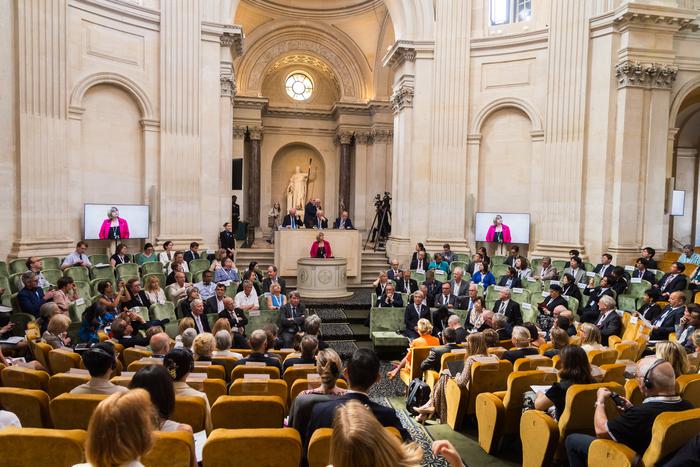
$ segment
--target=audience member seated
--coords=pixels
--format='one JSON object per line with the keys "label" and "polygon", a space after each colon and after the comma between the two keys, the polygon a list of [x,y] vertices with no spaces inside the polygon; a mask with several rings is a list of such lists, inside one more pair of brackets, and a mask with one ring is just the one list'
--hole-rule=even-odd
{"label": "audience member seated", "polygon": [[[377,403],[371,400],[368,395],[371,386],[380,380],[380,363],[379,359],[373,350],[361,348],[355,351],[348,361],[343,374],[349,386],[349,392],[335,399],[324,402],[317,403],[313,408],[306,434],[309,438],[317,428],[331,427],[335,418],[337,408],[352,400],[355,400],[368,407],[383,426],[391,426],[399,430],[404,440],[409,440],[409,436],[399,420],[394,409]],[[304,445],[309,445],[307,439]]]}
{"label": "audience member seated", "polygon": [[[41,258],[37,256],[34,256],[27,259],[25,263],[28,271],[33,272],[36,276],[38,281],[37,286],[43,289],[48,289],[51,284],[49,282],[45,277],[42,272],[43,266],[43,262]],[[20,277],[16,284],[20,291],[24,286],[23,282],[22,282]]]}
{"label": "audience member seated", "polygon": [[274,284],[279,285],[281,294],[286,296],[286,281],[278,275],[278,268],[274,265],[272,265],[267,268],[267,277],[263,280],[262,285],[262,292],[265,293],[271,292],[271,286]]}
{"label": "audience member seated", "polygon": [[441,253],[435,253],[433,260],[429,263],[428,268],[430,270],[435,269],[439,269],[445,272],[445,273],[449,273],[449,263],[443,258]]}
{"label": "audience member seated", "polygon": [[495,278],[493,274],[489,270],[487,265],[483,263],[479,263],[478,269],[479,270],[472,275],[472,283],[482,285],[485,291],[489,286],[496,284]]}
{"label": "audience member seated", "polygon": [[144,246],[141,254],[135,257],[135,262],[140,266],[146,263],[153,262],[158,262],[159,260],[158,255],[155,253],[153,244],[147,242]]}
{"label": "audience member seated", "polygon": [[417,347],[431,347],[440,345],[440,341],[435,337],[431,335],[433,326],[428,319],[419,319],[416,328],[419,337],[411,341],[407,354],[401,361],[397,367],[388,372],[387,376],[391,379],[394,379],[398,374],[400,370],[408,365],[411,365],[413,354],[411,350]]}
{"label": "audience member seated", "polygon": [[207,332],[205,333],[201,333],[196,336],[193,343],[193,354],[195,361],[211,361],[216,344],[213,334]]}
{"label": "audience member seated", "polygon": [[447,306],[441,306],[435,310],[432,315],[433,328],[432,335],[439,339],[442,333],[448,326],[448,320],[452,313]]}
{"label": "audience member seated", "polygon": [[[574,315],[573,312],[561,306],[561,311],[559,311],[559,317],[567,320],[567,322],[559,321],[558,318],[556,322],[558,326],[564,329],[563,324],[568,325],[565,329],[569,336],[576,336],[577,332]],[[554,313],[557,313],[556,308]]]}
{"label": "audience member seated", "polygon": [[522,281],[524,281],[532,275],[532,270],[529,268],[527,259],[522,256],[518,256],[515,261],[513,268],[516,270],[518,278]]}
{"label": "audience member seated", "polygon": [[582,296],[581,291],[571,274],[567,273],[562,276],[560,285],[562,289],[561,295],[576,298],[579,302],[582,302]]}
{"label": "audience member seated", "polygon": [[61,314],[56,314],[49,321],[47,329],[43,334],[41,340],[55,349],[59,349],[69,347],[71,343],[71,339],[66,335],[71,324],[71,320],[68,316]]}
{"label": "audience member seated", "polygon": [[[58,278],[56,288],[53,292],[53,301],[58,307],[62,313],[67,313],[71,304],[75,303],[76,300],[80,298],[76,288],[73,278],[66,276]],[[48,297],[45,294],[45,299]]]}
{"label": "audience member seated", "polygon": [[126,466],[136,467],[141,466],[140,458],[152,449],[153,443],[154,420],[158,418],[148,392],[142,389],[135,389],[119,394],[115,394],[100,402],[91,416],[85,446],[85,452],[87,463],[74,466],[79,467]]}
{"label": "audience member seated", "polygon": [[170,274],[175,271],[189,272],[189,268],[188,264],[184,259],[184,253],[181,251],[175,251],[173,259],[166,268],[166,273]]}
{"label": "audience member seated", "polygon": [[486,342],[488,348],[495,348],[500,347],[500,341],[497,332],[491,328],[487,328],[482,333]]}
{"label": "audience member seated", "polygon": [[130,321],[120,318],[115,319],[112,323],[111,328],[113,339],[126,348],[137,346],[141,346],[145,347],[149,344],[149,340],[146,337],[139,335],[138,330],[146,327],[146,324],[141,316],[134,313],[130,313]]}
{"label": "audience member seated", "polygon": [[455,304],[457,299],[455,295],[452,294],[451,286],[449,282],[445,282],[441,284],[441,294],[435,296],[434,301],[434,307],[446,307],[450,309],[455,308]]}
{"label": "audience member seated", "polygon": [[411,272],[408,268],[402,272],[401,277],[396,280],[396,291],[403,293],[411,294],[417,290],[418,290],[418,284],[416,280],[411,278]]}
{"label": "audience member seated", "polygon": [[39,311],[41,306],[50,298],[48,295],[53,295],[53,292],[48,292],[46,298],[42,288],[38,286],[38,279],[35,273],[26,270],[21,276],[21,280],[24,286],[17,294],[17,298],[22,311],[32,315],[38,319],[40,315]]}
{"label": "audience member seated", "polygon": [[290,348],[295,334],[301,330],[306,318],[306,312],[305,305],[300,302],[300,294],[295,291],[290,294],[290,298],[289,302],[281,308],[281,323],[282,331],[280,336],[285,348]]}
{"label": "audience member seated", "polygon": [[220,357],[233,357],[237,359],[242,359],[243,357],[241,353],[233,352],[230,350],[232,346],[232,337],[231,332],[222,329],[214,334],[216,345],[216,349],[213,353],[213,358]]}
{"label": "audience member seated", "polygon": [[328,344],[320,338],[321,325],[322,321],[320,317],[316,314],[312,314],[305,318],[304,326],[304,330],[306,335],[311,335],[317,339],[319,351],[328,348]]}
{"label": "audience member seated", "polygon": [[421,465],[423,456],[423,449],[415,442],[402,444],[394,435],[386,431],[371,407],[367,407],[357,400],[348,400],[344,405],[340,405],[335,412],[330,450],[330,462],[335,467],[417,467]]}
{"label": "audience member seated", "polygon": [[163,249],[164,251],[159,254],[159,261],[163,264],[164,268],[168,266],[169,263],[173,261],[175,254],[173,250],[173,241],[167,240],[163,245]]}
{"label": "audience member seated", "polygon": [[163,365],[148,365],[138,370],[134,375],[129,385],[130,390],[140,388],[147,391],[149,394],[151,402],[157,414],[155,430],[167,432],[179,431],[192,432],[192,428],[190,425],[178,423],[170,419],[175,407],[175,392],[173,380],[167,370]]}
{"label": "audience member seated", "polygon": [[603,348],[601,341],[602,339],[600,330],[594,323],[582,323],[578,331],[581,338],[580,346],[583,348],[586,353],[590,352],[592,350],[602,350]]}
{"label": "audience member seated", "polygon": [[[479,271],[479,265],[484,262],[484,258],[482,254],[476,253],[472,256],[472,260],[467,264],[466,272],[473,276],[477,272]],[[488,267],[488,262],[487,265]]]}
{"label": "audience member seated", "polygon": [[[429,400],[422,407],[415,407],[418,414],[417,421],[421,423],[435,415],[439,419],[441,423],[446,423],[447,417],[447,407],[445,395],[445,391],[448,380],[452,377],[449,369],[445,369],[440,374],[439,380],[435,383]],[[458,386],[468,389],[471,377],[471,367],[478,357],[487,357],[487,343],[483,333],[478,332],[469,335],[467,339],[466,352],[464,355],[464,367],[454,377]]]}
{"label": "audience member seated", "polygon": [[349,217],[348,211],[344,210],[341,213],[340,217],[336,218],[336,219],[333,225],[333,229],[350,230],[354,229],[353,223]]}
{"label": "audience member seated", "polygon": [[318,350],[318,341],[315,336],[305,335],[301,338],[300,345],[300,349],[301,355],[298,357],[290,357],[285,360],[282,367],[282,372],[286,371],[290,367],[297,364],[316,364],[316,359],[315,357]]}
{"label": "audience member seated", "polygon": [[387,273],[383,271],[379,273],[378,278],[372,283],[374,290],[377,297],[382,296],[387,285],[390,284]]}
{"label": "audience member seated", "polygon": [[494,313],[492,320],[492,329],[496,331],[500,340],[507,340],[512,338],[512,326],[505,315],[497,313]]}
{"label": "audience member seated", "polygon": [[534,347],[538,348],[546,343],[544,336],[547,334],[541,330],[536,324],[530,322],[525,322],[521,326],[527,328],[530,335],[530,345]]}
{"label": "audience member seated", "polygon": [[664,467],[697,467],[698,463],[698,459],[700,459],[700,433],[691,438],[676,452],[664,463]]}
{"label": "audience member seated", "polygon": [[626,273],[624,268],[620,266],[614,266],[611,273],[607,276],[610,287],[614,290],[617,296],[623,294],[627,289],[629,285],[629,281],[627,280]]}
{"label": "audience member seated", "polygon": [[241,285],[243,289],[237,293],[234,298],[235,308],[245,312],[246,311],[259,310],[259,295],[254,288],[254,283],[250,280],[244,280]]}
{"label": "audience member seated", "polygon": [[186,298],[180,301],[176,304],[176,308],[179,308],[180,313],[184,316],[191,316],[191,305],[193,301],[200,298],[199,291],[195,286],[187,287],[186,294]]}
{"label": "audience member seated", "polygon": [[160,305],[165,304],[166,300],[165,292],[161,287],[160,282],[157,276],[151,276],[147,278],[146,287],[144,292],[146,296],[151,304],[158,304]]}
{"label": "audience member seated", "polygon": [[683,316],[675,328],[678,343],[685,348],[688,353],[694,352],[694,345],[692,339],[693,333],[700,328],[700,304],[692,303],[687,306]]}
{"label": "audience member seated", "polygon": [[176,271],[174,275],[175,282],[167,286],[165,290],[165,293],[167,300],[175,304],[180,300],[186,298],[187,294],[187,289],[193,286],[186,281],[185,273],[180,271]]}
{"label": "audience member seated", "polygon": [[681,318],[684,314],[686,297],[682,291],[672,292],[669,298],[667,306],[662,310],[662,314],[654,321],[650,321],[653,327],[650,335],[650,340],[667,340],[670,334],[675,331],[675,326],[679,324]]}
{"label": "audience member seated", "polygon": [[658,283],[654,284],[654,287],[660,289],[660,300],[665,301],[670,301],[670,297],[673,292],[686,290],[687,286],[687,278],[683,273],[685,270],[685,264],[678,262],[673,262],[669,272],[665,274]]}
{"label": "audience member seated", "polygon": [[511,299],[511,290],[506,288],[501,290],[499,293],[499,299],[494,303],[493,311],[498,314],[505,316],[511,325],[520,325],[522,322],[522,317],[519,304]]}
{"label": "audience member seated", "polygon": [[689,264],[700,265],[700,254],[694,251],[694,247],[689,244],[683,245],[683,251],[679,258],[678,257],[678,262],[685,264]]}
{"label": "audience member seated", "polygon": [[460,348],[455,341],[456,339],[456,333],[454,329],[447,327],[442,333],[441,339],[444,345],[432,348],[426,358],[421,364],[421,371],[433,370],[439,373],[441,366],[441,359],[443,355],[451,353],[454,350]]}
{"label": "audience member seated", "polygon": [[[247,269],[243,273],[243,280],[248,279],[254,282],[261,282],[263,279],[263,274],[257,266],[259,261],[251,261]],[[256,287],[256,291],[258,292],[258,295],[261,295],[261,291]],[[250,276],[249,274],[254,274],[254,276]]]}
{"label": "audience member seated", "polygon": [[265,331],[261,330],[254,330],[249,337],[249,344],[252,351],[249,355],[241,359],[234,363],[234,368],[239,365],[244,365],[248,362],[263,362],[267,366],[272,366],[278,368],[281,376],[282,372],[282,367],[278,359],[266,356],[265,353],[267,350],[268,337]]}
{"label": "audience member seated", "polygon": [[580,346],[566,345],[561,348],[560,355],[561,368],[559,372],[559,381],[554,383],[546,392],[538,392],[535,401],[535,409],[548,412],[558,421],[565,409],[566,395],[567,391],[572,385],[579,384],[592,384],[596,382],[591,373],[591,367],[586,353]]}
{"label": "audience member seated", "polygon": [[187,263],[188,263],[195,259],[200,259],[200,254],[198,253],[199,247],[199,243],[197,242],[191,242],[188,251],[184,253],[183,258]]}
{"label": "audience member seated", "polygon": [[565,318],[560,317],[560,318],[550,332],[552,347],[544,352],[543,356],[551,358],[557,355],[560,355],[561,351],[564,347],[568,345],[569,341],[569,336],[567,332],[563,326],[559,327],[560,320],[566,320],[565,323],[568,327],[568,320]]}
{"label": "audience member seated", "polygon": [[648,262],[646,258],[641,257],[636,260],[635,264],[635,268],[631,276],[634,279],[639,279],[647,281],[651,283],[652,285],[656,283],[656,278],[655,274],[648,270]]}
{"label": "audience member seated", "polygon": [[85,310],[82,315],[81,326],[78,332],[79,342],[92,343],[100,342],[98,332],[102,330],[112,322],[114,318],[113,314],[107,312],[104,306],[97,302],[94,303]]}
{"label": "audience member seated", "polygon": [[655,349],[655,355],[656,359],[661,359],[671,364],[676,378],[682,375],[689,373],[689,363],[686,351],[678,342],[667,341],[663,341],[656,344]]}
{"label": "audience member seated", "polygon": [[595,325],[599,328],[602,337],[601,342],[604,346],[608,345],[609,336],[621,336],[622,330],[622,319],[617,313],[615,300],[610,296],[604,295],[599,299],[598,306],[600,313]]}
{"label": "audience member seated", "polygon": [[541,302],[537,305],[538,311],[537,321],[543,323],[552,321],[554,310],[559,306],[567,307],[568,301],[561,296],[563,290],[561,286],[557,284],[550,284],[549,289],[549,295]]}
{"label": "audience member seated", "polygon": [[316,237],[316,241],[312,245],[310,251],[310,257],[315,258],[333,258],[330,243],[324,239],[324,232],[319,232]]}
{"label": "audience member seated", "polygon": [[113,268],[120,264],[130,263],[131,261],[130,257],[127,255],[128,251],[127,245],[122,243],[118,243],[116,247],[115,252],[110,259],[110,263]]}
{"label": "audience member seated", "polygon": [[225,258],[223,261],[223,267],[216,269],[214,279],[216,283],[220,283],[229,284],[232,282],[239,282],[239,274],[237,269],[234,264],[233,260],[229,258]]}
{"label": "audience member seated", "polygon": [[583,292],[583,293],[589,297],[589,301],[583,309],[583,312],[580,314],[582,322],[596,322],[600,314],[598,305],[598,301],[604,296],[614,297],[614,293],[610,286],[610,279],[607,275],[600,279],[599,287],[594,285],[594,280],[592,277]]}
{"label": "audience member seated", "polygon": [[460,344],[465,343],[468,332],[462,324],[461,318],[458,315],[454,314],[449,316],[447,326],[455,331],[455,343]]}
{"label": "audience member seated", "polygon": [[116,367],[116,359],[114,347],[110,342],[103,342],[94,346],[83,353],[82,358],[83,362],[91,377],[88,382],[78,386],[70,391],[71,394],[113,394],[119,392],[127,392],[128,388],[113,384],[110,380]]}
{"label": "audience member seated", "polygon": [[247,343],[245,337],[245,327],[248,323],[248,320],[242,308],[236,308],[234,300],[229,297],[225,297],[223,301],[224,305],[224,309],[218,314],[219,318],[225,318],[229,324],[235,348],[247,348]]}
{"label": "audience member seated", "polygon": [[577,283],[585,282],[586,272],[584,266],[583,260],[577,256],[570,258],[569,267],[564,269],[564,274],[569,273],[574,277],[574,281]]}
{"label": "audience member seated", "polygon": [[637,315],[650,322],[655,321],[662,313],[660,306],[656,303],[660,295],[659,289],[652,288],[646,290],[642,296],[643,302],[642,306],[637,311]]}
{"label": "audience member seated", "polygon": [[482,246],[478,248],[477,252],[480,254],[482,259],[484,263],[490,266],[491,264],[491,258],[488,256],[486,248]]}
{"label": "audience member seated", "polygon": [[587,466],[588,449],[594,439],[612,439],[629,447],[639,455],[643,455],[651,441],[654,420],[660,413],[670,411],[683,411],[693,408],[690,403],[680,398],[676,393],[676,382],[672,366],[667,361],[645,358],[639,362],[636,377],[640,388],[645,398],[641,405],[635,406],[623,398],[624,407],[620,407],[620,415],[609,420],[606,413],[605,402],[612,394],[607,388],[598,388],[594,417],[595,437],[587,434],[570,434],[565,441],[568,459],[571,467]]}
{"label": "audience member seated", "polygon": [[505,275],[500,278],[497,285],[502,287],[513,288],[522,288],[522,283],[515,268],[508,266],[507,270]]}
{"label": "audience member seated", "polygon": [[411,340],[418,338],[419,335],[416,329],[420,320],[430,320],[431,315],[430,310],[428,307],[422,304],[423,299],[423,295],[420,291],[413,293],[413,302],[409,303],[406,308],[404,314],[404,322],[405,328],[404,335]]}
{"label": "audience member seated", "polygon": [[533,355],[538,354],[537,348],[530,345],[532,339],[530,331],[526,327],[520,326],[514,326],[512,333],[512,343],[515,349],[506,351],[502,356],[501,359],[509,361],[514,364],[517,359],[525,357],[528,355]]}
{"label": "audience member seated", "polygon": [[441,253],[443,260],[449,263],[450,263],[455,260],[455,254],[451,251],[451,247],[448,243],[444,243],[446,244],[443,244],[443,252]]}
{"label": "audience member seated", "polygon": [[593,272],[602,277],[609,276],[612,272],[614,266],[612,263],[613,256],[607,253],[606,253],[601,256],[601,262],[595,266]]}
{"label": "audience member seated", "polygon": [[210,270],[205,270],[202,274],[202,280],[194,285],[199,291],[200,297],[203,300],[207,300],[215,295],[216,283],[212,282],[213,274]]}
{"label": "audience member seated", "polygon": [[329,348],[324,350],[320,350],[316,356],[316,368],[321,380],[321,384],[318,388],[303,390],[298,396],[303,396],[312,394],[335,395],[339,396],[345,394],[347,390],[336,385],[337,381],[343,373],[343,369],[342,360],[335,350]]}
{"label": "audience member seated", "polygon": [[149,343],[152,353],[151,358],[163,358],[167,354],[170,349],[170,337],[164,332],[159,332],[154,334],[150,338]]}
{"label": "audience member seated", "polygon": [[395,288],[390,282],[385,288],[384,294],[378,297],[376,305],[378,307],[403,307],[403,300],[401,294],[395,292]]}
{"label": "audience member seated", "polygon": [[424,272],[427,270],[429,263],[426,258],[426,254],[424,250],[414,253],[416,259],[412,259],[410,265],[410,269],[419,272]]}
{"label": "audience member seated", "polygon": [[491,329],[491,323],[494,313],[489,310],[485,310],[483,297],[476,297],[474,301],[474,305],[471,312],[469,314],[469,321],[472,325],[472,329],[482,332],[486,329]]}
{"label": "audience member seated", "polygon": [[[417,242],[414,248],[414,251],[411,258],[411,262],[415,261],[418,257],[420,252],[426,253],[426,250],[424,244],[420,242]],[[411,269],[416,269],[412,267],[411,267]]]}
{"label": "audience member seated", "polygon": [[226,286],[222,283],[218,283],[215,288],[215,294],[205,301],[205,310],[207,314],[218,314],[222,312],[225,307],[224,302],[225,298],[227,298],[225,294],[226,290]]}
{"label": "audience member seated", "polygon": [[519,246],[515,245],[511,245],[508,249],[508,254],[503,263],[504,264],[515,268],[515,264],[516,260],[519,256]]}
{"label": "audience member seated", "polygon": [[533,277],[537,280],[545,281],[546,280],[553,280],[558,277],[558,273],[557,269],[552,266],[552,261],[550,257],[543,257],[540,263],[540,266],[538,270],[533,272]]}
{"label": "audience member seated", "polygon": [[423,282],[427,289],[427,294],[426,296],[429,306],[434,307],[435,297],[441,293],[442,287],[442,282],[436,280],[434,270],[427,270],[426,273],[426,281]]}
{"label": "audience member seated", "polygon": [[123,303],[123,308],[128,309],[136,307],[143,307],[150,308],[151,302],[148,296],[141,286],[140,279],[136,278],[130,278],[126,284],[126,288],[131,298],[128,302]]}
{"label": "audience member seated", "polygon": [[323,210],[317,208],[316,214],[314,218],[311,226],[312,228],[320,230],[328,228],[328,220],[325,216]]}
{"label": "audience member seated", "polygon": [[90,268],[92,265],[86,253],[88,246],[86,242],[80,241],[76,244],[76,250],[71,253],[65,258],[60,267],[63,270],[73,266],[79,266],[87,268]]}
{"label": "audience member seated", "polygon": [[164,357],[163,365],[173,380],[174,384],[175,396],[193,396],[203,398],[206,407],[205,420],[205,428],[207,433],[211,433],[212,425],[209,402],[205,393],[197,390],[187,384],[187,378],[194,368],[194,359],[192,353],[188,350],[179,348],[175,348]]}
{"label": "audience member seated", "polygon": [[296,230],[304,226],[301,217],[298,216],[296,208],[292,208],[289,212],[289,214],[285,215],[283,219],[282,226],[284,228],[292,230]]}

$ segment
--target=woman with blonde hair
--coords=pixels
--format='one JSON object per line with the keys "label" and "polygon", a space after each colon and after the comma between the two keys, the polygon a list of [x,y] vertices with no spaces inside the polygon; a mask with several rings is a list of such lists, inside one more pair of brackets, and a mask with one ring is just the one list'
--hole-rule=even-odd
{"label": "woman with blonde hair", "polygon": [[600,330],[595,324],[589,323],[582,323],[579,329],[579,334],[581,337],[581,346],[587,353],[593,350],[598,350],[603,349],[601,342],[602,338]]}
{"label": "woman with blonde hair", "polygon": [[197,335],[194,340],[193,349],[194,357],[196,361],[211,361],[213,352],[216,348],[216,342],[213,334],[204,332]]}
{"label": "woman with blonde hair", "polygon": [[656,344],[655,348],[656,352],[656,358],[664,360],[670,363],[673,367],[676,378],[684,374],[688,374],[690,366],[687,354],[683,346],[677,342],[669,341],[663,341]]}
{"label": "woman with blonde hair", "polygon": [[[451,376],[450,371],[446,369],[441,372],[440,377],[436,384],[434,385],[431,397],[427,403],[421,407],[417,407],[416,410],[419,414],[417,421],[422,423],[435,413],[443,423],[447,420],[447,407],[445,395],[445,391],[448,381]],[[484,333],[478,332],[469,335],[466,342],[466,352],[464,355],[464,366],[463,370],[455,375],[455,381],[460,388],[468,388],[470,383],[471,375],[471,367],[478,357],[484,357],[488,356],[487,348],[488,348]]]}
{"label": "woman with blonde hair", "polygon": [[144,291],[151,304],[165,304],[166,298],[164,291],[161,287],[160,282],[157,276],[153,275],[148,278],[145,289]]}
{"label": "woman with blonde hair", "polygon": [[278,310],[282,308],[287,302],[286,296],[281,293],[281,287],[279,283],[273,283],[270,287],[270,294],[266,297],[267,302],[267,306],[269,310]]}
{"label": "woman with blonde hair", "polygon": [[342,362],[338,354],[335,350],[329,348],[319,351],[316,355],[316,367],[321,379],[321,386],[314,389],[309,389],[301,392],[300,395],[314,394],[341,395],[345,394],[348,390],[338,387],[336,384],[343,371]]}
{"label": "woman with blonde hair", "polygon": [[419,335],[420,336],[411,342],[407,353],[398,366],[386,374],[390,379],[394,379],[398,374],[401,369],[411,364],[413,354],[412,349],[418,347],[426,347],[439,346],[440,342],[438,338],[431,335],[433,327],[429,320],[423,318],[418,321],[416,328]]}
{"label": "woman with blonde hair", "polygon": [[211,264],[209,270],[213,272],[223,267],[224,260],[228,257],[227,250],[223,248],[219,248],[215,253],[214,259]]}
{"label": "woman with blonde hair", "polygon": [[223,318],[218,318],[214,323],[212,327],[211,334],[215,336],[220,331],[224,330],[230,332],[231,334],[232,330],[229,319]]}
{"label": "woman with blonde hair", "polygon": [[113,467],[118,466],[143,467],[140,458],[152,448],[153,440],[154,421],[158,418],[148,392],[143,389],[133,389],[126,392],[115,393],[99,403],[90,418],[85,448],[87,463],[79,464],[74,467]]}
{"label": "woman with blonde hair", "polygon": [[184,317],[186,318],[182,318],[179,322],[178,334],[181,335],[186,329],[191,328],[195,328],[195,326],[194,319],[190,317]]}
{"label": "woman with blonde hair", "polygon": [[344,405],[339,407],[336,412],[330,446],[330,463],[335,467],[418,467],[422,464],[423,450],[416,443],[402,444],[399,438],[385,429],[369,409],[356,400],[350,400]]}
{"label": "woman with blonde hair", "polygon": [[60,349],[69,346],[71,339],[67,336],[67,332],[71,324],[71,320],[68,316],[61,314],[56,314],[50,320],[47,329],[42,336],[42,341],[50,345],[55,349]]}

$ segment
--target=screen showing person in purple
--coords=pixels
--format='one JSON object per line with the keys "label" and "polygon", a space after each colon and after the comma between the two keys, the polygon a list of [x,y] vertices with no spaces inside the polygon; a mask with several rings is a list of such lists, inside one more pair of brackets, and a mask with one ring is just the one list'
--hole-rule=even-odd
{"label": "screen showing person in purple", "polygon": [[486,242],[492,242],[500,244],[505,243],[511,243],[512,239],[511,237],[510,228],[502,222],[503,220],[501,214],[494,216],[493,223],[489,228],[486,235]]}
{"label": "screen showing person in purple", "polygon": [[103,222],[99,232],[99,239],[129,239],[130,237],[128,224],[126,220],[120,217],[118,208],[113,206],[110,209],[107,214],[107,218]]}

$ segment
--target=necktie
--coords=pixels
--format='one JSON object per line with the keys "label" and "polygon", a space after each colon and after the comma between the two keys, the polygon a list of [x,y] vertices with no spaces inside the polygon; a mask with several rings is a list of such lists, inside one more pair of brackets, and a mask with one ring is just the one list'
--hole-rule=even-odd
{"label": "necktie", "polygon": [[79,257],[80,261],[84,261],[83,260],[82,254],[79,254]]}
{"label": "necktie", "polygon": [[674,309],[670,308],[668,310],[663,313],[662,314],[656,321],[656,322],[653,324],[657,326],[661,324],[665,318],[665,317]]}
{"label": "necktie", "polygon": [[500,309],[499,307],[499,312],[500,314],[504,314],[506,307],[507,303],[505,302],[501,302]]}
{"label": "necktie", "polygon": [[606,315],[605,314],[601,314],[601,316],[597,324],[597,326],[601,326],[604,320]]}
{"label": "necktie", "polygon": [[410,292],[410,288],[409,283],[408,281],[405,281],[405,290],[407,293]]}
{"label": "necktie", "polygon": [[663,288],[664,289],[666,288],[673,279],[674,277],[674,275],[670,275],[666,280],[664,283]]}
{"label": "necktie", "polygon": [[470,299],[469,298],[468,310],[471,311],[473,307],[473,301]]}
{"label": "necktie", "polygon": [[295,219],[296,218],[292,217],[291,224],[291,226],[293,230],[297,228],[296,227]]}
{"label": "necktie", "polygon": [[344,229],[345,223],[344,221],[341,221],[340,226],[341,229]]}
{"label": "necktie", "polygon": [[200,333],[204,332],[203,331],[201,320],[199,316],[197,314],[196,319],[196,321],[199,334]]}
{"label": "necktie", "polygon": [[294,307],[292,307],[292,318],[295,318],[296,316],[296,308]]}

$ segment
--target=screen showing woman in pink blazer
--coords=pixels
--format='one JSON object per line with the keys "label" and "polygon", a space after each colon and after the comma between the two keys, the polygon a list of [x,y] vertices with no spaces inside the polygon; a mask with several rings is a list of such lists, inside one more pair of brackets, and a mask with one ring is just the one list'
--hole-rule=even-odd
{"label": "screen showing woman in pink blazer", "polygon": [[130,235],[127,221],[119,216],[119,211],[117,207],[111,207],[110,211],[107,214],[108,217],[103,222],[99,232],[99,239],[126,239],[130,238]]}
{"label": "screen showing woman in pink blazer", "polygon": [[503,220],[501,215],[496,215],[493,221],[493,223],[489,228],[486,235],[486,242],[492,242],[501,244],[504,243],[511,243],[512,239],[511,236],[510,229],[507,225],[503,224]]}

